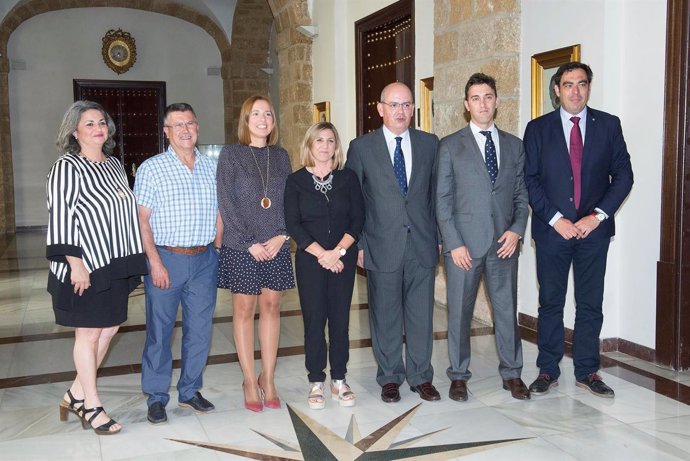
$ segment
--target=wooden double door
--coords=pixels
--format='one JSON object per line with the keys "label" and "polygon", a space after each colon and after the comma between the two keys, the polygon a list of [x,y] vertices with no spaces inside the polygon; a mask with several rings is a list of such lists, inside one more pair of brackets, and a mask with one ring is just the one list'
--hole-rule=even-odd
{"label": "wooden double door", "polygon": [[166,104],[166,82],[148,81],[74,80],[73,82],[75,100],[89,100],[100,103],[115,122],[116,128],[115,137],[116,145],[114,153],[122,162],[129,179],[130,187],[133,187],[136,170],[141,163],[148,158],[161,152],[166,148],[163,130],[163,115]]}
{"label": "wooden double door", "polygon": [[381,92],[386,85],[393,82],[401,82],[407,85],[414,96],[414,72],[415,66],[414,33],[414,5],[412,0],[400,0],[360,20],[355,23],[357,118],[357,135],[361,135],[378,129],[381,125],[381,118],[378,113],[377,105]]}

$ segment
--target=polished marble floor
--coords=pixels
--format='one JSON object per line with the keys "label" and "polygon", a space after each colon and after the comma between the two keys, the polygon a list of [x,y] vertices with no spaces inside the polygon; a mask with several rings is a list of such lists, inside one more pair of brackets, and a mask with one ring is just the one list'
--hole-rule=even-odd
{"label": "polished marble floor", "polygon": [[[74,417],[64,424],[59,421],[57,404],[73,374],[71,329],[55,326],[46,287],[47,270],[42,232],[28,232],[0,240],[0,460],[226,460],[247,458],[173,441],[182,440],[242,447],[248,452],[272,450],[290,459],[301,459],[299,453],[283,450],[268,438],[285,441],[284,447],[299,445],[287,407],[253,414],[242,408],[241,378],[230,331],[232,310],[227,291],[219,291],[211,352],[202,393],[217,406],[215,413],[199,415],[169,404],[169,422],[155,427],[147,423],[145,399],[140,390],[140,359],[144,336],[144,309],[141,289],[131,296],[128,322],[122,327],[105,362],[99,385],[106,410],[125,427],[120,435],[99,438],[91,431],[84,431]],[[436,370],[435,383],[442,395],[441,402],[423,403],[391,443],[429,434],[410,446],[427,446],[511,439],[523,439],[461,456],[463,460],[590,460],[690,460],[690,374],[672,372],[619,353],[606,354],[601,374],[616,391],[616,399],[600,399],[573,385],[571,360],[565,357],[560,385],[547,395],[523,402],[514,400],[501,388],[493,336],[490,329],[477,324],[472,337],[473,355],[469,402],[459,403],[448,399],[445,309],[438,305],[435,311],[434,365]],[[403,387],[401,402],[387,405],[380,401],[370,343],[365,280],[358,275],[353,301],[350,329],[351,345],[348,380],[357,394],[357,406],[343,409],[330,400],[323,411],[310,411],[306,402],[307,386],[302,356],[303,333],[296,292],[287,292],[283,298],[278,383],[279,394],[292,408],[314,420],[324,434],[330,431],[339,437],[352,436],[351,417],[355,416],[359,433],[367,435],[421,403],[419,397]],[[523,376],[529,383],[535,376],[536,345],[524,340],[525,367]],[[175,337],[175,358],[179,358],[179,330]],[[448,459],[442,453],[421,459]]]}

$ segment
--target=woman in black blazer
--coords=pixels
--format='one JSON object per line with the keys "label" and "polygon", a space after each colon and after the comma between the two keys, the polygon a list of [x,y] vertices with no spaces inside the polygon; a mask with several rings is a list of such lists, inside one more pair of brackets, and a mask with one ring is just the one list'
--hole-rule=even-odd
{"label": "woman in black blazer", "polygon": [[305,340],[305,360],[310,386],[308,402],[311,409],[321,409],[325,407],[324,386],[327,354],[324,328],[328,322],[331,387],[332,398],[342,406],[354,406],[356,397],[344,379],[349,355],[349,313],[356,267],[357,253],[356,243],[362,231],[364,220],[364,207],[360,184],[354,172],[345,168],[341,143],[336,129],[330,122],[320,122],[309,128],[301,145],[300,158],[303,168],[288,176],[285,192],[285,217],[287,230],[297,245],[295,260],[297,284],[303,316]]}

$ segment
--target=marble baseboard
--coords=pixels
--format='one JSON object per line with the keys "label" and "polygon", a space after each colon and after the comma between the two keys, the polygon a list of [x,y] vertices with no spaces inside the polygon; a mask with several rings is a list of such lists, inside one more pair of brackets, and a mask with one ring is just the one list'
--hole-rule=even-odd
{"label": "marble baseboard", "polygon": [[[654,349],[620,338],[605,338],[601,340],[600,349],[602,353],[619,352],[626,354],[645,361],[654,362],[655,357],[655,353]],[[537,325],[537,318],[523,313],[518,313],[518,321],[523,339],[527,339],[536,343]],[[573,330],[569,328],[565,328],[564,337],[565,335],[566,351],[569,352],[572,350],[573,336]]]}

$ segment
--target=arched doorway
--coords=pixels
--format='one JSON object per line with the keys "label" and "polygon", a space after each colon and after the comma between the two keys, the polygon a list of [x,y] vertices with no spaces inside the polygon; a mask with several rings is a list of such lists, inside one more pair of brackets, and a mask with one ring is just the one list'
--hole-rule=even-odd
{"label": "arched doorway", "polygon": [[[12,33],[25,21],[39,14],[70,8],[118,7],[148,11],[175,17],[194,24],[209,34],[218,46],[222,62],[224,120],[226,129],[226,141],[233,140],[239,106],[244,99],[238,90],[249,81],[260,84],[250,89],[255,93],[268,93],[268,76],[256,71],[265,64],[260,59],[267,56],[272,20],[276,21],[281,112],[282,126],[289,126],[290,130],[283,130],[282,143],[293,155],[293,162],[301,136],[311,122],[311,99],[312,89],[311,66],[311,40],[297,33],[294,26],[310,24],[307,0],[291,0],[283,3],[273,0],[237,0],[234,22],[237,29],[233,29],[232,47],[224,32],[213,19],[187,6],[174,2],[146,2],[137,5],[125,0],[75,0],[67,6],[59,0],[27,0],[17,4],[0,23],[0,115],[0,164],[0,234],[15,233],[14,192],[12,161],[12,149],[9,112],[9,61],[7,55],[7,44]],[[259,34],[253,25],[259,23],[264,26]],[[233,62],[242,63],[241,67],[232,66]],[[239,26],[240,22],[249,27],[245,29]],[[246,64],[251,59],[254,65]]]}

